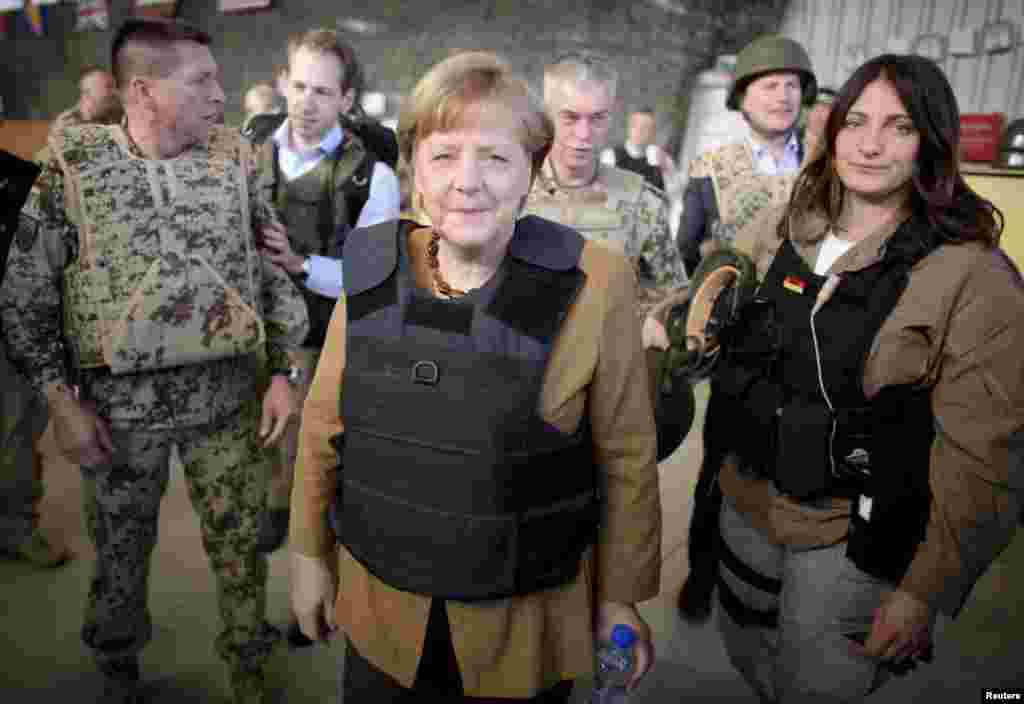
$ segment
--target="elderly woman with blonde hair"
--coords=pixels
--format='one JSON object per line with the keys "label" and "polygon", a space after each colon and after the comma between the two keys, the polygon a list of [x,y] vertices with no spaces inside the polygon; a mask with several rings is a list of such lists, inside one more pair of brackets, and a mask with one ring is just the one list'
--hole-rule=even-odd
{"label": "elderly woman with blonde hair", "polygon": [[638,634],[634,687],[654,661],[651,633],[634,606],[658,593],[660,565],[660,506],[655,458],[656,438],[635,305],[635,278],[628,260],[556,223],[519,214],[551,141],[551,123],[529,86],[492,53],[462,53],[433,66],[411,95],[398,123],[401,151],[416,215],[354,232],[345,243],[346,295],[338,301],[303,416],[297,477],[292,499],[293,605],[304,633],[319,640],[343,630],[348,641],[341,688],[346,702],[423,701],[567,702],[575,679],[592,673],[594,639],[607,638],[616,623],[629,624]]}

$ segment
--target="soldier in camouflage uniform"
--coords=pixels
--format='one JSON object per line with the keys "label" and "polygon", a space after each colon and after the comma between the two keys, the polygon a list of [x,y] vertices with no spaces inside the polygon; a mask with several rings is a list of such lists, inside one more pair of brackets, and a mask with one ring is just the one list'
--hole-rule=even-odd
{"label": "soldier in camouflage uniform", "polygon": [[[664,192],[649,184],[641,174],[601,163],[599,156],[608,141],[617,86],[617,71],[606,59],[590,52],[576,52],[565,55],[546,67],[544,75],[544,100],[554,125],[553,145],[530,191],[524,211],[572,227],[588,239],[599,240],[633,260],[638,278],[638,315],[642,316],[686,283],[686,276],[668,225],[668,205]],[[691,389],[664,389],[660,383],[663,354],[650,346],[646,329],[644,335],[653,405],[659,436],[659,461],[682,442],[689,424],[685,419],[678,422],[687,428],[668,428],[686,413],[678,408],[692,404]]]}
{"label": "soldier in camouflage uniform", "polygon": [[[105,677],[105,698],[112,702],[136,701],[140,695],[138,653],[153,634],[146,598],[149,561],[155,544],[160,500],[166,486],[171,446],[177,445],[192,503],[200,518],[204,545],[215,575],[222,623],[215,650],[228,665],[234,702],[264,702],[263,667],[279,634],[265,623],[267,561],[254,549],[273,455],[264,449],[279,439],[295,409],[288,378],[291,354],[309,328],[304,301],[286,273],[259,253],[257,232],[278,222],[270,202],[269,177],[257,169],[250,145],[233,129],[219,127],[224,99],[207,35],[184,24],[163,20],[129,20],[116,34],[111,54],[127,115],[122,125],[70,127],[50,137],[48,162],[29,199],[0,294],[0,312],[11,356],[48,399],[57,445],[70,462],[81,465],[87,527],[98,553],[81,634]],[[264,356],[272,372],[260,415],[257,371]]]}
{"label": "soldier in camouflage uniform", "polygon": [[[112,73],[91,64],[79,73],[79,101],[71,108],[59,114],[50,126],[50,133],[54,134],[66,128],[88,124],[115,124],[123,118],[123,111]],[[31,462],[36,489],[41,499],[43,489],[43,477],[60,470],[63,464],[53,445],[51,432],[46,432],[33,449],[26,461]],[[63,546],[47,546],[45,537],[37,532],[34,547],[24,556],[35,564],[47,566],[60,564],[72,554]],[[45,145],[34,157],[35,161],[44,163],[50,159]]]}
{"label": "soldier in camouflage uniform", "polygon": [[116,124],[122,119],[123,111],[113,75],[107,71],[96,66],[88,66],[81,71],[79,79],[80,98],[76,105],[58,115],[51,125],[51,134],[64,128],[94,123],[105,124]]}
{"label": "soldier in camouflage uniform", "polygon": [[765,207],[787,201],[804,156],[804,149],[797,130],[801,102],[813,103],[818,88],[807,52],[796,41],[777,35],[763,35],[747,45],[737,57],[736,78],[726,98],[726,108],[741,111],[750,131],[747,139],[722,145],[704,152],[691,162],[684,197],[684,208],[678,234],[679,246],[688,274],[694,273],[704,253],[720,245],[729,245],[737,232]]}
{"label": "soldier in camouflage uniform", "polygon": [[[39,476],[35,446],[47,423],[47,410],[43,398],[29,385],[7,357],[6,347],[0,335],[0,386],[3,390],[0,400],[0,551],[41,567],[52,567],[60,564],[70,557],[66,547],[55,544],[40,530],[36,507],[43,494],[43,487]],[[21,209],[39,172],[37,165],[0,149],[0,236],[0,282],[6,265],[7,253],[18,227]]]}
{"label": "soldier in camouflage uniform", "polygon": [[531,190],[524,214],[535,214],[574,228],[587,238],[599,240],[624,253],[635,262],[641,287],[640,296],[644,311],[685,281],[685,274],[668,226],[668,206],[663,192],[645,182],[644,177],[627,170],[600,164],[600,151],[607,144],[616,94],[617,72],[606,60],[593,54],[582,52],[566,55],[547,67],[544,76],[544,97],[555,128],[554,141],[549,155]]}

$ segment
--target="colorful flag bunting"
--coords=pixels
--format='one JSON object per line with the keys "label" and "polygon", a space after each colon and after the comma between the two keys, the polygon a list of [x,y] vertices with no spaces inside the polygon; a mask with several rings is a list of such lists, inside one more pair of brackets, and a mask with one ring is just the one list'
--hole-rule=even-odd
{"label": "colorful flag bunting", "polygon": [[26,22],[31,33],[40,37],[45,34],[45,8],[41,6],[32,0],[25,0],[23,10],[23,14]]}

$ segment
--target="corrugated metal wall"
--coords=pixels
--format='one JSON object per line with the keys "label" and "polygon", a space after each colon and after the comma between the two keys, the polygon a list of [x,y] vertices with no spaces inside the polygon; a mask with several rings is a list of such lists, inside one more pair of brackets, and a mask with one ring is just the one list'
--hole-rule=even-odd
{"label": "corrugated metal wall", "polygon": [[[1024,0],[792,0],[781,28],[782,33],[799,41],[808,49],[821,85],[837,88],[863,60],[887,51],[905,53],[922,44],[947,53],[941,63],[956,93],[962,112],[1004,112],[1009,120],[1024,116]],[[985,49],[985,45],[1004,44],[1007,38],[1012,45],[1009,49],[992,52]]]}

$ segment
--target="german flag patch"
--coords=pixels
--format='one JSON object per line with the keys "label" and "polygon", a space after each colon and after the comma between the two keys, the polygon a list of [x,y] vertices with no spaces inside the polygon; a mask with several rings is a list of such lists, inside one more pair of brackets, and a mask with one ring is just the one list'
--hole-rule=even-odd
{"label": "german flag patch", "polygon": [[803,294],[807,284],[800,278],[793,276],[786,276],[783,282],[783,287],[789,291],[801,295]]}

